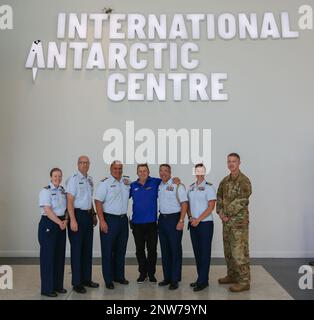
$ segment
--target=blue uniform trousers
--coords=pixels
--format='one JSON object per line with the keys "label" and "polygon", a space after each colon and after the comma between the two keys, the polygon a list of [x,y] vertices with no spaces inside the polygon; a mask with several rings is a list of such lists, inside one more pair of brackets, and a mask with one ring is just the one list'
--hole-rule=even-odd
{"label": "blue uniform trousers", "polygon": [[180,218],[180,213],[175,213],[173,214],[160,214],[159,216],[158,227],[160,243],[162,259],[162,263],[164,278],[165,281],[170,282],[177,282],[181,281],[182,261],[182,239],[183,231],[176,230],[177,224]]}
{"label": "blue uniform trousers", "polygon": [[[38,233],[38,238],[40,245],[40,263],[41,285],[41,294],[48,294],[63,288],[64,274],[65,257],[66,237],[66,230],[61,230],[60,227],[46,216],[42,216],[39,224]],[[63,219],[64,217],[60,218]]]}
{"label": "blue uniform trousers", "polygon": [[214,228],[213,221],[206,221],[204,222],[200,222],[198,226],[194,227],[190,225],[190,234],[194,253],[195,257],[198,277],[196,282],[200,284],[208,284],[210,264],[211,258],[211,245],[213,236],[213,232]]}
{"label": "blue uniform trousers", "polygon": [[71,258],[72,280],[72,285],[74,286],[83,285],[84,282],[89,282],[92,278],[92,259],[93,237],[93,217],[91,213],[87,210],[75,209],[75,215],[78,225],[78,231],[76,232],[71,231],[70,226],[68,229],[68,233],[71,246]]}
{"label": "blue uniform trousers", "polygon": [[105,212],[105,219],[108,226],[108,232],[106,233],[100,232],[101,247],[102,257],[102,270],[105,283],[108,284],[114,281],[119,281],[125,279],[125,259],[128,237],[129,236],[128,219],[126,214],[119,216],[120,215],[106,214]]}

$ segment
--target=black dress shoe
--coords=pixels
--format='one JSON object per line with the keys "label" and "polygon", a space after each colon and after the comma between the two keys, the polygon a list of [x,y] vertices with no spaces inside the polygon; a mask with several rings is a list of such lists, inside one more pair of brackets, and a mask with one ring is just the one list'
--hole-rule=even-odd
{"label": "black dress shoe", "polygon": [[140,274],[140,275],[137,280],[137,283],[142,283],[146,281],[147,277],[145,274]]}
{"label": "black dress shoe", "polygon": [[190,282],[190,287],[194,288],[195,287],[199,284],[196,282],[192,282],[191,284]]}
{"label": "black dress shoe", "polygon": [[111,290],[115,288],[114,285],[114,283],[112,282],[107,284],[106,283],[106,287],[107,289],[111,289]]}
{"label": "black dress shoe", "polygon": [[67,293],[67,290],[63,288],[55,290],[57,293],[63,294]]}
{"label": "black dress shoe", "polygon": [[85,286],[79,285],[77,286],[73,286],[73,290],[78,293],[83,294],[85,294],[87,292],[85,288],[83,287]]}
{"label": "black dress shoe", "polygon": [[164,281],[159,282],[158,285],[161,286],[166,286],[170,284],[170,281],[162,280]]}
{"label": "black dress shoe", "polygon": [[95,282],[91,281],[86,281],[88,282],[84,282],[83,285],[90,288],[98,288],[99,286],[99,284]]}
{"label": "black dress shoe", "polygon": [[193,288],[193,291],[196,292],[200,291],[206,288],[207,286],[208,288],[208,284],[199,284]]}
{"label": "black dress shoe", "polygon": [[179,288],[177,287],[179,287],[177,282],[174,282],[170,284],[169,289],[170,290],[175,290]]}
{"label": "black dress shoe", "polygon": [[128,285],[129,283],[129,281],[125,279],[121,280],[114,280],[114,282],[124,285]]}
{"label": "black dress shoe", "polygon": [[41,295],[48,297],[53,298],[58,296],[56,292],[51,292],[53,293],[41,293]]}
{"label": "black dress shoe", "polygon": [[153,275],[154,276],[149,276],[149,282],[153,283],[157,283],[157,280],[155,276]]}

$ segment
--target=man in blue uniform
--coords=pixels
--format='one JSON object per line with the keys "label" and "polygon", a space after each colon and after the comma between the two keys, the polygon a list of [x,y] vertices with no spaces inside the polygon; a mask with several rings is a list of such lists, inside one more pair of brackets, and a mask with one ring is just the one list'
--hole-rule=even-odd
{"label": "man in blue uniform", "polygon": [[171,178],[171,167],[167,164],[162,164],[159,169],[160,177],[162,181],[159,186],[158,198],[159,200],[159,209],[160,213],[158,223],[159,236],[161,249],[164,280],[159,283],[159,286],[165,286],[169,285],[169,290],[174,290],[178,288],[178,283],[181,279],[182,261],[182,240],[184,221],[188,205],[187,202],[188,200],[186,191],[184,186],[180,184],[178,185],[174,184]]}
{"label": "man in blue uniform", "polygon": [[40,245],[40,261],[41,283],[41,294],[50,297],[56,297],[58,293],[64,293],[68,292],[63,287],[65,258],[66,236],[66,232],[67,220],[65,215],[66,205],[66,196],[64,188],[60,185],[62,178],[62,171],[58,168],[53,168],[50,172],[51,181],[48,186],[44,187],[39,194],[39,204],[42,217],[39,224],[38,233],[38,237]]}
{"label": "man in blue uniform", "polygon": [[102,257],[102,268],[105,284],[108,289],[114,289],[114,281],[124,285],[129,283],[125,278],[125,257],[129,232],[128,225],[128,219],[127,214],[129,197],[130,181],[129,177],[122,176],[123,168],[121,161],[114,161],[110,167],[110,177],[102,180],[98,185],[95,196],[95,204],[97,213],[99,220]]}
{"label": "man in blue uniform", "polygon": [[97,224],[97,219],[92,205],[93,185],[92,177],[88,176],[88,172],[90,163],[88,156],[80,156],[78,160],[78,171],[68,179],[66,187],[68,206],[67,205],[70,218],[69,238],[71,245],[71,257],[72,279],[73,290],[79,293],[86,293],[85,287],[98,288],[100,285],[92,281],[92,258],[93,236],[93,226]]}

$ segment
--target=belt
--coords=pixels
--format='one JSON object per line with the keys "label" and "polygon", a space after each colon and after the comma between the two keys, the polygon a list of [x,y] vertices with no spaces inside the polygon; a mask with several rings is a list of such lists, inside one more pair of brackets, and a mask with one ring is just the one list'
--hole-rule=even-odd
{"label": "belt", "polygon": [[182,213],[180,212],[166,214],[160,212],[160,216],[167,217],[165,216],[169,216],[178,215]]}
{"label": "belt", "polygon": [[85,209],[76,208],[74,209],[76,213],[78,211],[86,212],[90,212],[91,209]]}
{"label": "belt", "polygon": [[[61,220],[65,220],[66,216],[64,215],[60,216],[56,216]],[[53,220],[49,219],[50,218],[46,215],[42,215],[42,219],[43,218],[51,220],[51,221]]]}
{"label": "belt", "polygon": [[115,217],[118,218],[122,218],[127,217],[127,214],[116,214],[104,213],[105,216]]}

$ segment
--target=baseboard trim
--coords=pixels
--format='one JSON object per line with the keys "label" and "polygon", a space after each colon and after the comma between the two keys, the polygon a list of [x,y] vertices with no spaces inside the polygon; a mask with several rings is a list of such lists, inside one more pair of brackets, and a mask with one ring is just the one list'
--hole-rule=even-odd
{"label": "baseboard trim", "polygon": [[[251,258],[314,258],[314,251],[302,251],[298,252],[288,251],[281,251],[283,252],[277,251],[271,252],[257,251],[250,254]],[[33,250],[25,250],[21,251],[13,250],[12,251],[8,250],[0,250],[0,257],[39,257],[39,251]],[[183,251],[183,258],[193,258],[194,256],[193,251]],[[212,258],[223,258],[223,253],[218,251],[212,251]],[[135,251],[127,251],[126,258],[135,257]],[[98,258],[96,257],[101,257],[101,252],[97,250],[93,252],[93,257]],[[67,251],[65,256],[69,257],[71,252]],[[158,252],[158,257],[160,257],[160,252]]]}

